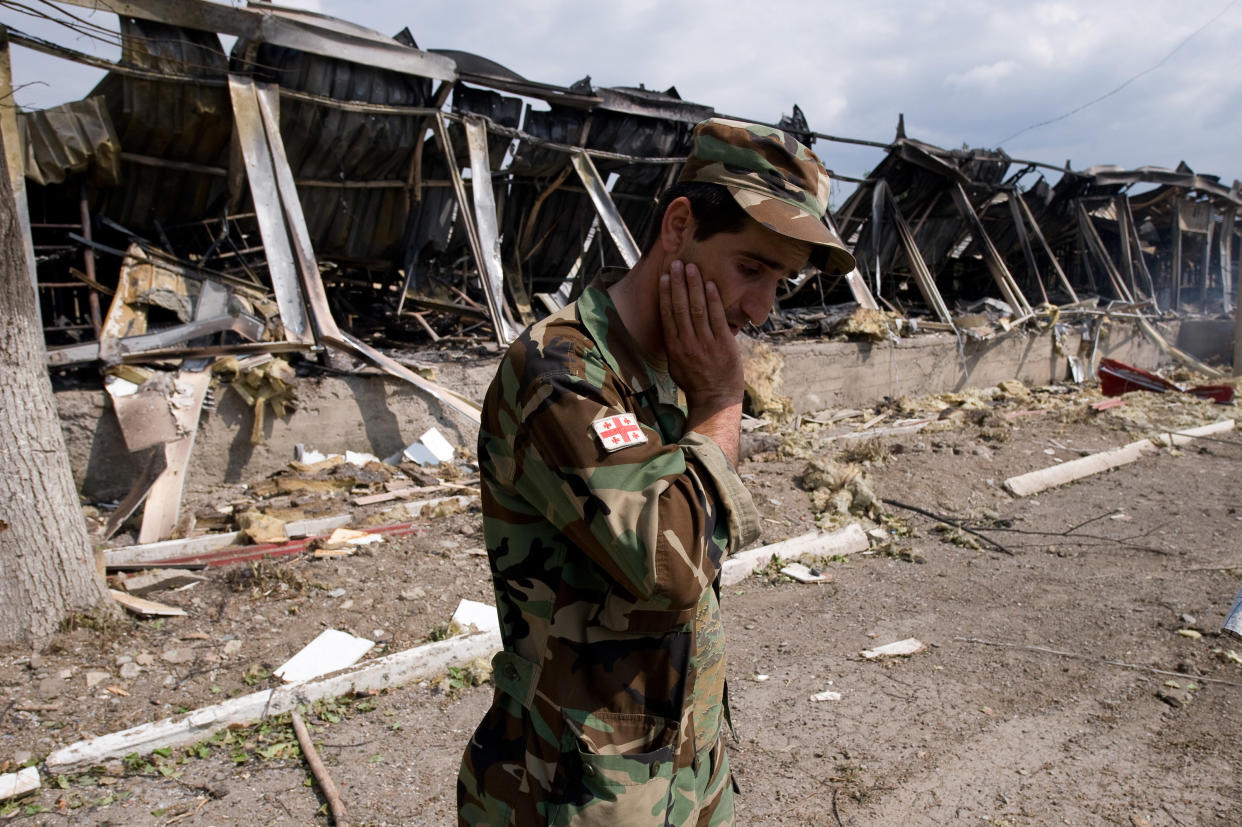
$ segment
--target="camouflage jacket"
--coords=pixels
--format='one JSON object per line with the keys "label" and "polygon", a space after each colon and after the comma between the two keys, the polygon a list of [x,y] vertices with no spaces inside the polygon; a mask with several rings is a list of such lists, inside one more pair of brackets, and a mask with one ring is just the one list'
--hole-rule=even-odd
{"label": "camouflage jacket", "polygon": [[[513,824],[569,823],[556,814],[576,811],[598,799],[616,799],[615,790],[667,776],[713,745],[718,735],[724,667],[722,630],[714,584],[724,554],[735,552],[758,536],[758,517],[748,492],[716,443],[685,428],[686,414],[676,387],[647,368],[605,291],[593,285],[575,303],[530,328],[509,348],[485,399],[479,441],[484,530],[493,575],[504,650],[493,659],[496,699],[465,753],[459,790],[467,789],[462,823],[497,823],[495,808],[513,808]],[[649,797],[659,799],[658,782]]]}

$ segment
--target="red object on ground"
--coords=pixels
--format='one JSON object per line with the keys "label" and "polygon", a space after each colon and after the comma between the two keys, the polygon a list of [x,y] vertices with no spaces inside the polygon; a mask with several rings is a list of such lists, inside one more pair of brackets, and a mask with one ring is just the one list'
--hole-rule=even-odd
{"label": "red object on ground", "polygon": [[1222,404],[1230,403],[1234,397],[1234,388],[1229,385],[1207,385],[1184,388],[1166,379],[1148,371],[1111,359],[1106,358],[1101,360],[1098,370],[1102,394],[1111,397],[1138,390],[1157,392],[1175,391],[1188,393]]}

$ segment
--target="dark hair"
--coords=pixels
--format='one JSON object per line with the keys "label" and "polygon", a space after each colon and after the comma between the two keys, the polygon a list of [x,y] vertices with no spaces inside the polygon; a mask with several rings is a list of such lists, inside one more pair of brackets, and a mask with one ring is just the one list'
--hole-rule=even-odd
{"label": "dark hair", "polygon": [[643,248],[644,256],[655,247],[658,240],[664,214],[673,200],[685,196],[689,201],[695,224],[694,240],[703,241],[715,235],[740,231],[749,217],[724,186],[717,183],[687,182],[674,184],[660,196],[654,220]]}

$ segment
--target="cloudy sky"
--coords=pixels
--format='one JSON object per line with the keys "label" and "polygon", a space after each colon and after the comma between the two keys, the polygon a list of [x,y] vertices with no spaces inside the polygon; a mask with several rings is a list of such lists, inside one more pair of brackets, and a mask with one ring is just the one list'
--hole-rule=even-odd
{"label": "cloudy sky", "polygon": [[[587,0],[317,0],[287,3],[350,20],[390,35],[407,25],[422,48],[455,48],[487,56],[529,79],[567,85],[589,74],[595,85],[641,85],[660,90],[675,85],[683,98],[741,117],[774,122],[797,102],[817,132],[882,141],[891,140],[899,113],[904,113],[907,135],[944,147],[1002,147],[1012,156],[1082,169],[1097,164],[1175,166],[1183,160],[1198,172],[1218,175],[1228,184],[1242,175],[1242,0],[1094,0],[1090,2],[949,0],[842,2],[838,0],[731,0],[712,4],[682,0],[629,0],[598,3]],[[20,106],[43,106],[82,96],[94,82],[73,65],[13,47],[14,78]],[[859,177],[878,161],[880,152],[820,141],[815,147],[829,168]],[[107,48],[0,6],[0,22],[110,58]],[[116,27],[111,14],[92,18]]]}

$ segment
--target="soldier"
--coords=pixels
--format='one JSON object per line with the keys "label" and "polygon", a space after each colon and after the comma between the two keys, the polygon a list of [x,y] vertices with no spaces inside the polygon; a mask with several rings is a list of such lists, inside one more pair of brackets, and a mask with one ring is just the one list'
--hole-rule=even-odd
{"label": "soldier", "polygon": [[726,712],[724,642],[716,588],[721,560],[759,537],[758,514],[736,471],[743,392],[742,360],[734,336],[746,323],[762,324],[771,309],[779,283],[811,262],[830,274],[851,271],[854,258],[824,221],[830,177],[812,152],[779,129],[713,118],[696,126],[690,155],[678,182],[660,199],[660,221],[639,263],[618,278],[601,277],[577,301],[528,329],[509,347],[485,399],[479,441],[484,526],[504,646],[493,661],[496,696],[465,750],[457,784],[460,825],[725,825],[733,821],[733,786],[719,731]]}

